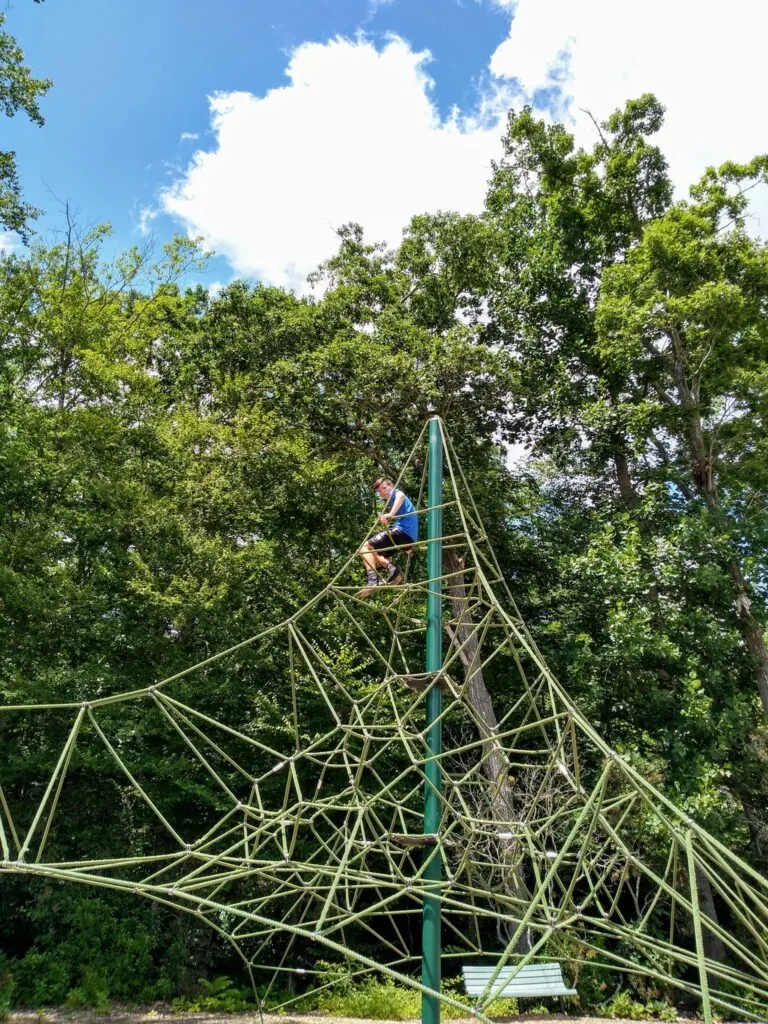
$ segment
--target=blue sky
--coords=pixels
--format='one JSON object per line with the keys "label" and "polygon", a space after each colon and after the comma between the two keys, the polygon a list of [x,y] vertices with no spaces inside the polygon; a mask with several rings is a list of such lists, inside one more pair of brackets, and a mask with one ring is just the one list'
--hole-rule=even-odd
{"label": "blue sky", "polygon": [[[362,33],[383,44],[389,32],[401,34],[418,50],[429,49],[433,55],[434,101],[444,115],[455,105],[470,109],[477,101],[477,82],[486,72],[489,55],[508,33],[509,20],[498,6],[470,1],[463,5],[443,0],[399,0],[381,5],[359,0],[280,0],[280,4],[236,0],[133,0],[129,3],[106,0],[48,0],[43,5],[17,0],[9,10],[6,28],[17,37],[35,74],[54,79],[54,87],[42,103],[47,125],[40,129],[19,117],[3,126],[5,144],[17,150],[26,198],[47,212],[38,229],[56,228],[62,221],[62,204],[68,201],[84,224],[108,220],[114,227],[116,249],[140,241],[140,211],[153,203],[156,191],[190,159],[193,140],[181,140],[182,133],[197,134],[203,144],[210,127],[207,95],[240,89],[259,94],[284,84],[288,53],[302,43]],[[180,226],[165,216],[151,225],[158,237],[165,238]],[[229,276],[222,259],[212,263],[210,275]]]}
{"label": "blue sky", "polygon": [[[317,262],[332,253],[335,227],[349,219],[362,222],[371,237],[395,244],[410,216],[429,208],[480,209],[492,159],[498,158],[507,109],[528,101],[568,122],[582,144],[592,144],[594,132],[581,107],[603,117],[629,97],[653,89],[668,106],[668,126],[661,140],[681,189],[696,178],[708,163],[746,158],[768,147],[761,128],[762,42],[768,32],[768,5],[731,0],[728,20],[694,0],[647,0],[642,8],[614,0],[221,0],[215,6],[208,0],[13,0],[5,27],[17,37],[35,74],[53,78],[54,86],[42,104],[47,124],[41,129],[19,117],[3,124],[4,147],[16,148],[26,197],[46,211],[38,226],[44,233],[61,225],[66,200],[83,225],[111,221],[116,251],[142,241],[147,230],[163,242],[176,230],[202,235],[217,252],[205,280],[224,283],[237,273],[297,288]],[[728,25],[739,26],[738,39],[728,40]]]}

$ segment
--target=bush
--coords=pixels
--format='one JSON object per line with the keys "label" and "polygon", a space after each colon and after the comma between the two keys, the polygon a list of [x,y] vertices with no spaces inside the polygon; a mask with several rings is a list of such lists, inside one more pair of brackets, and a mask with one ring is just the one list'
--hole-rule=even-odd
{"label": "bush", "polygon": [[420,991],[396,985],[389,977],[383,981],[370,978],[359,984],[321,993],[318,998],[318,1009],[322,1012],[336,1016],[363,1017],[374,1020],[402,1020],[419,1016],[420,1012],[421,996]]}
{"label": "bush", "polygon": [[[110,995],[119,999],[129,998],[136,993],[137,981],[151,977],[153,969],[152,958],[154,939],[146,922],[136,919],[119,918],[110,912],[110,906],[102,897],[85,897],[65,907],[64,923],[68,925],[67,933],[59,943],[56,952],[57,957],[69,965],[73,980],[84,993],[87,1002],[82,1005],[96,1006]],[[92,965],[83,972],[85,965]]]}
{"label": "bush", "polygon": [[11,996],[11,981],[10,966],[8,961],[4,954],[0,951],[0,1021],[6,1021],[10,1010]]}
{"label": "bush", "polygon": [[[152,904],[129,900],[110,893],[93,894],[72,886],[47,883],[34,888],[14,912],[15,932],[4,919],[0,946],[8,958],[13,950],[19,959],[0,961],[0,974],[10,974],[10,991],[4,991],[0,980],[0,998],[10,1005],[36,1008],[51,1005],[91,1006],[104,1008],[108,1000],[148,1003],[198,991],[195,979],[200,975],[211,977],[229,973],[243,983],[236,971],[237,964],[229,947],[201,923]],[[36,935],[35,945],[28,949],[28,935]]]}
{"label": "bush", "polygon": [[71,989],[66,998],[66,1007],[71,1010],[77,1010],[87,1007],[92,1007],[99,1013],[108,1014],[110,1009],[109,1000],[109,991],[107,983],[101,972],[93,968],[89,968],[84,975],[82,984]]}
{"label": "bush", "polygon": [[69,970],[54,953],[41,952],[33,947],[21,960],[14,963],[11,971],[10,1000],[12,1004],[33,1007],[62,1004],[71,988],[72,980]]}
{"label": "bush", "polygon": [[[514,1016],[519,1015],[518,1002],[515,997],[508,998],[497,998],[483,1010],[484,1015],[491,1017]],[[462,976],[458,975],[452,978],[443,979],[441,987],[442,992],[465,1003],[472,1000],[466,993]],[[441,1017],[448,1019],[466,1016],[466,1012],[445,1004],[441,1008]],[[549,1011],[543,1008],[544,1015]]]}
{"label": "bush", "polygon": [[678,1012],[676,1008],[664,1000],[651,1000],[647,1002],[646,1006],[652,1013],[656,1017],[662,1021],[670,1022],[678,1020]]}
{"label": "bush", "polygon": [[248,994],[243,990],[238,988],[228,976],[220,976],[210,981],[203,978],[198,979],[199,993],[190,999],[179,998],[173,1001],[173,1009],[178,1011],[235,1013],[246,1009],[249,1001]]}
{"label": "bush", "polygon": [[[390,979],[369,978],[358,984],[338,974],[338,982],[333,989],[323,991],[317,994],[317,1009],[321,1012],[340,1017],[361,1017],[373,1020],[402,1020],[420,1017],[422,993],[417,989],[397,984]],[[483,1011],[486,1016],[512,1016],[518,1013],[517,999],[496,999]],[[461,979],[446,979],[441,990],[447,995],[466,1001]],[[466,1012],[444,1003],[441,1007],[441,1018],[452,1019],[466,1016]]]}
{"label": "bush", "polygon": [[140,995],[140,1001],[145,1004],[157,1001],[170,1002],[173,997],[178,990],[174,985],[173,981],[168,976],[162,976],[155,982],[147,985],[142,988]]}
{"label": "bush", "polygon": [[678,1016],[676,1009],[668,1003],[662,1000],[649,1000],[644,1003],[637,1000],[628,992],[622,991],[616,995],[609,1002],[595,1008],[597,1015],[601,1017],[612,1018],[622,1018],[634,1020],[645,1020],[657,1018],[663,1021],[676,1021]]}

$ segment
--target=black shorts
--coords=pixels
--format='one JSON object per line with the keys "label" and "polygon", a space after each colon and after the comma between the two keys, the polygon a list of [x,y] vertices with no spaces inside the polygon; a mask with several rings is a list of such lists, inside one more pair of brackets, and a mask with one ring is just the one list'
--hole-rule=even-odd
{"label": "black shorts", "polygon": [[388,531],[386,530],[380,532],[371,537],[368,542],[371,547],[376,550],[391,549],[389,550],[410,548],[417,542],[402,530],[395,527]]}

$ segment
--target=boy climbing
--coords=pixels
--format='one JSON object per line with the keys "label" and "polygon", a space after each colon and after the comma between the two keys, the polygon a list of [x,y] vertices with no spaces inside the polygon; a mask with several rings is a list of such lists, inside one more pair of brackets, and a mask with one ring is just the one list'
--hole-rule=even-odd
{"label": "boy climbing", "polygon": [[[375,587],[388,584],[396,584],[402,580],[403,574],[390,558],[388,552],[411,547],[418,540],[418,515],[412,502],[403,491],[397,489],[389,477],[380,477],[374,484],[375,493],[386,503],[384,511],[378,519],[385,529],[374,535],[362,545],[359,552],[365,566],[367,579],[365,588],[359,592],[358,597],[368,597]],[[384,569],[383,577],[378,574],[377,567]]]}

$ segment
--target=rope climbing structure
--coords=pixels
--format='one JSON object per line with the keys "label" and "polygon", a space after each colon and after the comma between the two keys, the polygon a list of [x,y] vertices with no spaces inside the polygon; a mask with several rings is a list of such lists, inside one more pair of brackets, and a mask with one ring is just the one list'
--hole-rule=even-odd
{"label": "rope climbing structure", "polygon": [[[503,986],[501,969],[557,960],[574,986],[594,968],[641,980],[648,991],[683,993],[710,1021],[714,1012],[760,1021],[768,1018],[768,880],[684,813],[603,741],[548,668],[514,604],[444,426],[433,419],[444,465],[443,497],[426,501],[425,429],[401,472],[408,481],[422,477],[417,509],[440,524],[440,562],[425,559],[426,540],[413,545],[404,582],[359,601],[359,562],[354,555],[325,588],[287,620],[148,688],[57,704],[0,707],[3,751],[43,734],[63,739],[56,758],[34,778],[20,778],[0,751],[0,877],[19,874],[106,888],[153,900],[196,916],[230,942],[247,968],[262,1005],[299,1006],[305,983],[333,984],[317,961],[339,961],[352,976],[381,975],[420,990],[432,1005],[451,1004],[482,1019]],[[137,849],[84,849],[75,857],[67,829],[68,779],[89,772],[103,773],[136,820]],[[444,973],[468,962],[493,966],[485,991],[475,1000],[419,971],[424,906],[438,908]],[[162,768],[171,758],[184,765],[202,793],[199,821],[180,820]],[[232,709],[218,698],[217,679],[237,679],[256,659],[271,681]],[[438,602],[442,635],[426,666],[427,601]],[[155,766],[137,746],[148,734],[159,738]],[[425,828],[424,788],[434,802]]]}

